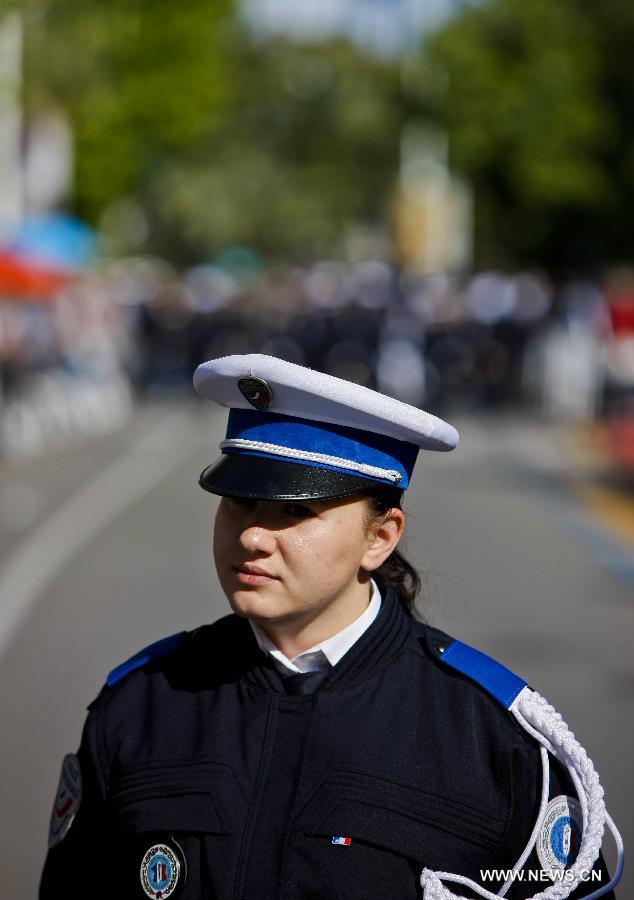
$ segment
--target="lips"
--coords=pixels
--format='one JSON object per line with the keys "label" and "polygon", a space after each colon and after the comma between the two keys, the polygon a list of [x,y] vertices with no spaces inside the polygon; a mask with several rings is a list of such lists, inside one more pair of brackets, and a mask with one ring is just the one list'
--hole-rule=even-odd
{"label": "lips", "polygon": [[276,576],[272,575],[263,568],[259,566],[248,563],[238,566],[232,566],[233,574],[238,583],[245,586],[265,586],[271,584],[280,579]]}
{"label": "lips", "polygon": [[232,566],[233,570],[237,573],[256,576],[263,576],[274,580],[278,580],[277,577],[268,572],[264,569],[250,564],[245,564],[238,566]]}

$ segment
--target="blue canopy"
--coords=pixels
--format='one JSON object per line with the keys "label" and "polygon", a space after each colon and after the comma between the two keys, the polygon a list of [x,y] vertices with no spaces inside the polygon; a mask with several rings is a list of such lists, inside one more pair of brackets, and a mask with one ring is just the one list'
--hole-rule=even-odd
{"label": "blue canopy", "polygon": [[37,265],[67,269],[81,269],[93,262],[97,255],[98,247],[98,235],[94,229],[74,217],[63,213],[55,212],[25,219],[17,233],[1,248],[6,252]]}

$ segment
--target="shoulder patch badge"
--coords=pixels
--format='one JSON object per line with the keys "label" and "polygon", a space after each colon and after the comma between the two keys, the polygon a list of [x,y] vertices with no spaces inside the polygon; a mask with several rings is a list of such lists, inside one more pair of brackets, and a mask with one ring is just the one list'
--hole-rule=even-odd
{"label": "shoulder patch badge", "polygon": [[176,888],[179,880],[181,867],[176,852],[166,844],[155,844],[148,849],[144,856],[141,864],[140,873],[141,884],[146,895],[155,900],[162,900],[172,895]]}
{"label": "shoulder patch badge", "polygon": [[580,847],[582,834],[582,812],[579,802],[574,798],[564,795],[559,795],[549,801],[543,823],[536,844],[537,853],[543,869],[548,872],[560,872],[572,865],[576,859]]}
{"label": "shoulder patch badge", "polygon": [[63,840],[70,828],[81,804],[82,788],[81,772],[78,759],[75,754],[67,754],[63,760],[59,783],[51,815],[49,830],[48,847],[52,848]]}

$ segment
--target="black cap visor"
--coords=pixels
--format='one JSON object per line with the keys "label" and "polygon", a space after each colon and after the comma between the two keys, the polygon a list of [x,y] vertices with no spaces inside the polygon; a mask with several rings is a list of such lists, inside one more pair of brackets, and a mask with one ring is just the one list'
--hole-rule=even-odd
{"label": "black cap visor", "polygon": [[378,481],[353,474],[306,465],[286,460],[280,460],[242,454],[224,454],[219,460],[204,469],[199,479],[200,486],[208,492],[219,495],[264,500],[290,500],[331,499],[369,492],[382,485]]}

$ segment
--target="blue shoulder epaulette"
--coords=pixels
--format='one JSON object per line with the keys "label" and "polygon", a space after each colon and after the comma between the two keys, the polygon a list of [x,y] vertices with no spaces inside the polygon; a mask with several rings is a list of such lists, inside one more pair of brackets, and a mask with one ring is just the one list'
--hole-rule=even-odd
{"label": "blue shoulder epaulette", "polygon": [[438,660],[467,676],[481,686],[508,709],[527,683],[500,663],[478,650],[459,641],[455,640],[438,655]]}
{"label": "blue shoulder epaulette", "polygon": [[108,674],[106,682],[110,688],[131,672],[151,661],[159,658],[168,654],[177,648],[180,643],[183,636],[184,632],[180,632],[162,639],[151,644],[131,657],[126,661],[115,668]]}

